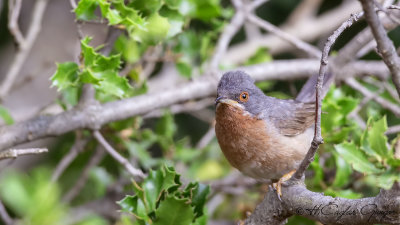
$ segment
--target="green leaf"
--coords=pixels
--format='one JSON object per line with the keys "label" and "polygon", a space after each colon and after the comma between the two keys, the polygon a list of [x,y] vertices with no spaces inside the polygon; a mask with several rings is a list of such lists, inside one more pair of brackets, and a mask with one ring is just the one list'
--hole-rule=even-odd
{"label": "green leaf", "polygon": [[165,4],[171,9],[178,9],[182,1],[183,0],[165,0]]}
{"label": "green leaf", "polygon": [[68,108],[72,108],[74,106],[78,104],[80,88],[79,86],[77,87],[71,87],[67,88],[62,91],[62,97],[66,104],[67,104],[66,109]]}
{"label": "green leaf", "polygon": [[254,55],[249,58],[245,63],[245,65],[250,65],[262,63],[267,62],[271,62],[273,59],[270,53],[269,52],[268,48],[262,47],[261,46],[254,54]]}
{"label": "green leaf", "polygon": [[350,189],[342,190],[334,190],[330,188],[328,188],[328,189],[324,191],[324,194],[334,197],[340,197],[350,199],[358,199],[362,197],[362,194],[358,193],[355,192]]}
{"label": "green leaf", "polygon": [[181,16],[177,10],[171,10],[170,8],[164,7],[159,11],[160,15],[167,18],[170,25],[170,28],[167,35],[167,38],[170,38],[182,32],[182,30],[184,23],[184,18],[182,15]]}
{"label": "green leaf", "polygon": [[52,82],[52,86],[57,86],[58,90],[59,91],[67,88],[70,87],[76,86],[78,78],[78,76],[79,68],[77,64],[72,62],[67,62],[65,63],[57,64],[57,69],[54,75],[50,78]]}
{"label": "green leaf", "polygon": [[117,9],[111,9],[111,4],[105,0],[99,0],[101,12],[103,17],[107,18],[109,22],[109,25],[115,25],[121,23],[123,19],[122,18]]}
{"label": "green leaf", "polygon": [[143,205],[143,201],[136,196],[126,196],[126,197],[122,199],[123,200],[116,202],[120,205],[123,212],[128,212],[132,213],[137,217],[140,219],[145,220],[147,219],[147,210],[144,204]]}
{"label": "green leaf", "polygon": [[122,55],[123,59],[130,63],[133,63],[139,60],[140,59],[140,55],[141,53],[137,42],[134,40],[126,38],[124,35],[121,35],[117,40],[115,43],[115,47],[117,51],[122,53]]}
{"label": "green leaf", "polygon": [[319,187],[323,181],[324,174],[323,169],[320,164],[319,161],[319,154],[317,154],[315,155],[315,159],[310,165],[310,166],[314,172],[314,175],[312,180],[314,185],[315,186]]}
{"label": "green leaf", "polygon": [[14,172],[7,173],[6,176],[3,176],[0,182],[0,195],[6,206],[21,218],[20,224],[41,225],[46,225],[59,224],[65,221],[66,210],[60,199],[60,191],[56,184],[56,183],[50,181],[50,172],[42,169],[36,169],[28,175]]}
{"label": "green leaf", "polygon": [[[191,199],[191,205],[195,207],[194,208],[195,218],[201,217],[204,213],[203,211],[206,201],[208,195],[210,191],[210,186],[195,182],[190,182],[184,191],[184,196]],[[185,192],[186,192],[186,196],[185,196]]]}
{"label": "green leaf", "polygon": [[164,166],[162,168],[156,171],[150,171],[148,177],[143,181],[141,185],[144,191],[144,196],[147,203],[150,211],[154,210],[162,194],[166,191],[171,191],[175,189],[180,186],[179,177],[176,173],[174,169]]}
{"label": "green leaf", "polygon": [[10,125],[14,123],[14,121],[11,115],[8,111],[7,108],[4,107],[0,105],[0,116],[3,120],[6,123],[4,124]]}
{"label": "green leaf", "polygon": [[391,169],[386,171],[382,174],[376,175],[377,176],[372,176],[371,179],[373,179],[375,184],[377,184],[378,187],[383,188],[387,190],[390,189],[395,181],[400,181],[400,176],[397,170],[395,169]]}
{"label": "green leaf", "polygon": [[188,63],[181,61],[180,61],[176,63],[176,67],[179,73],[184,76],[190,78],[192,73],[192,66]]}
{"label": "green leaf", "polygon": [[350,165],[342,158],[335,154],[334,157],[335,157],[336,165],[336,172],[335,179],[332,185],[336,187],[342,187],[347,184],[350,180],[349,178],[352,172]]}
{"label": "green leaf", "polygon": [[337,151],[340,155],[347,163],[351,164],[354,169],[360,172],[368,174],[377,173],[381,172],[382,171],[377,168],[370,162],[368,160],[364,153],[358,148],[356,146],[353,142],[344,142],[344,143],[336,145],[335,146],[336,151]]}
{"label": "green leaf", "polygon": [[200,19],[206,22],[208,22],[213,19],[221,15],[221,10],[220,1],[218,0],[195,0],[191,1],[195,4],[195,11],[193,11],[192,16],[196,18]]}
{"label": "green leaf", "polygon": [[89,46],[89,44],[92,39],[91,37],[85,37],[81,42],[82,56],[83,54],[84,61],[84,65],[87,67],[93,66],[95,59],[99,56],[98,52],[97,54],[93,48],[94,47]]}
{"label": "green leaf", "polygon": [[[322,107],[322,111],[327,113],[322,115],[321,121],[322,131],[327,140],[332,141],[339,143],[347,139],[349,133],[353,128],[354,124],[350,122],[347,118],[349,113],[354,110],[357,106],[359,100],[346,96],[340,89],[336,89],[332,86],[324,100]],[[344,127],[350,125],[350,128]]]}
{"label": "green leaf", "polygon": [[103,55],[96,52],[93,47],[88,45],[92,38],[86,37],[81,41],[82,53],[84,60],[85,67],[79,77],[81,82],[86,83],[90,83],[95,85],[96,90],[100,91],[104,93],[116,96],[120,98],[125,97],[131,92],[132,88],[125,77],[118,76],[118,73],[121,61],[120,59],[120,55],[113,55],[108,57]]}
{"label": "green leaf", "polygon": [[162,5],[162,1],[160,0],[136,0],[131,3],[131,5],[132,7],[140,11],[146,15],[150,15],[150,14],[158,12]]}
{"label": "green leaf", "polygon": [[187,203],[187,199],[178,199],[173,196],[167,196],[166,198],[155,212],[157,218],[153,224],[156,225],[186,225],[190,224],[194,217],[194,213],[191,207]]}
{"label": "green leaf", "polygon": [[130,34],[134,29],[146,30],[145,28],[146,22],[140,15],[139,11],[132,8],[126,6],[123,0],[117,0],[113,1],[113,3],[114,8],[118,11],[123,19],[124,20],[120,23],[128,27],[127,28],[127,29]]}
{"label": "green leaf", "polygon": [[147,20],[147,22],[144,29],[136,29],[131,33],[130,33],[133,38],[139,42],[140,42],[151,45],[155,45],[157,44],[166,38],[170,28],[170,25],[167,18],[161,16],[157,13],[153,13]]}
{"label": "green leaf", "polygon": [[95,60],[94,72],[95,71],[116,70],[119,70],[121,61],[120,59],[120,55],[119,54],[117,55],[113,55],[109,57],[98,55]]}
{"label": "green leaf", "polygon": [[158,135],[161,136],[171,139],[172,139],[177,129],[176,124],[175,124],[173,115],[169,112],[165,112],[165,114],[159,120],[156,126],[156,128],[155,130]]}
{"label": "green leaf", "polygon": [[96,76],[96,74],[89,68],[85,69],[84,69],[79,76],[80,78],[80,82],[85,83],[89,83],[97,85],[99,85],[101,80],[103,80],[100,77]]}
{"label": "green leaf", "polygon": [[83,20],[87,21],[96,18],[96,16],[94,13],[94,12],[96,9],[98,4],[96,3],[99,1],[93,0],[80,0],[75,10],[74,11],[78,20]]}
{"label": "green leaf", "polygon": [[388,148],[387,147],[387,138],[385,134],[387,127],[386,117],[384,116],[383,118],[377,121],[372,123],[372,125],[368,131],[368,141],[370,145],[372,150],[383,159],[386,159],[390,158],[390,153]]}
{"label": "green leaf", "polygon": [[130,91],[131,87],[128,82],[128,80],[124,77],[119,76],[117,72],[115,71],[108,70],[100,73],[97,73],[102,80],[100,81],[98,86],[97,89],[103,92],[114,95],[121,98],[126,96],[129,91]]}

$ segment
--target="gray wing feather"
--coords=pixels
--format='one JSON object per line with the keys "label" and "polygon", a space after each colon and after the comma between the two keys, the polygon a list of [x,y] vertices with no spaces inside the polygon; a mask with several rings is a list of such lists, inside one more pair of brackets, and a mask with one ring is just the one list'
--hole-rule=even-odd
{"label": "gray wing feather", "polygon": [[273,124],[282,135],[289,136],[295,136],[303,133],[307,129],[313,125],[315,120],[315,103],[304,103],[292,100],[278,100],[273,106],[268,109],[268,113],[262,114],[266,117],[268,117],[268,120],[273,123]]}

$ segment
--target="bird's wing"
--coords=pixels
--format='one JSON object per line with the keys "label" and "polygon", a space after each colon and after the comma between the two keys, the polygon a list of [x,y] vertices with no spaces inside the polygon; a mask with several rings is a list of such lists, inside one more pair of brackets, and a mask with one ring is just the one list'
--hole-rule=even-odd
{"label": "bird's wing", "polygon": [[279,106],[274,108],[270,114],[269,112],[269,119],[274,125],[281,134],[287,136],[295,136],[303,133],[307,129],[313,125],[315,120],[315,103],[305,103],[294,101],[289,100]]}

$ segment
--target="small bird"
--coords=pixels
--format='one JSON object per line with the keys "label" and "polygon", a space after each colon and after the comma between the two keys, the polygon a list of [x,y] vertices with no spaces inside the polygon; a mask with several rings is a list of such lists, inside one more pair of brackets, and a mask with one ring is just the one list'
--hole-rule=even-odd
{"label": "small bird", "polygon": [[[224,74],[219,82],[217,90],[216,107],[216,123],[215,128],[217,139],[223,153],[231,165],[246,175],[263,182],[276,182],[281,178],[283,179],[274,186],[281,196],[280,184],[291,176],[299,166],[310,146],[314,133],[315,109],[315,87],[317,76],[312,77],[303,87],[296,100],[283,100],[267,96],[255,85],[253,79],[243,71],[232,71]],[[327,75],[323,85],[325,87],[331,84],[333,76]]]}

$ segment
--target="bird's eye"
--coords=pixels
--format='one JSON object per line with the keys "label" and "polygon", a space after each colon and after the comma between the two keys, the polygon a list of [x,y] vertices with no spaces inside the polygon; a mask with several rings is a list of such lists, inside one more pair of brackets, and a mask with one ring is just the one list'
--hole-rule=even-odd
{"label": "bird's eye", "polygon": [[243,92],[241,93],[239,98],[241,102],[247,102],[249,100],[249,96],[248,92]]}

